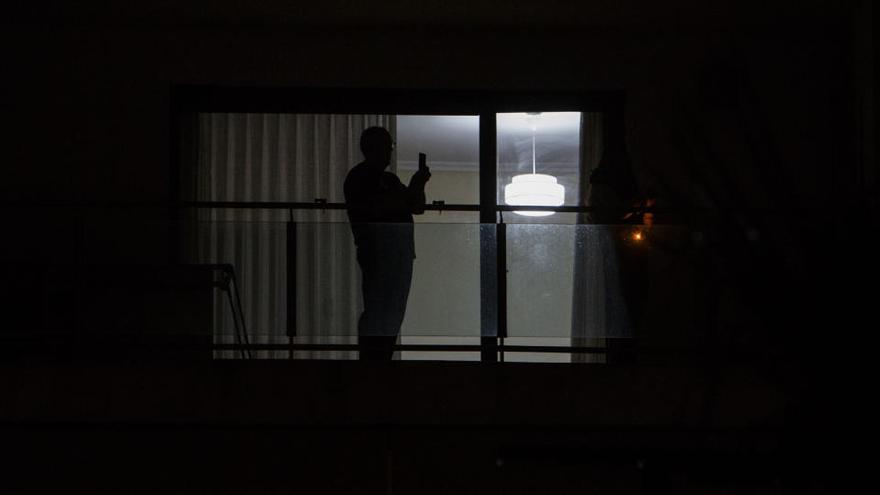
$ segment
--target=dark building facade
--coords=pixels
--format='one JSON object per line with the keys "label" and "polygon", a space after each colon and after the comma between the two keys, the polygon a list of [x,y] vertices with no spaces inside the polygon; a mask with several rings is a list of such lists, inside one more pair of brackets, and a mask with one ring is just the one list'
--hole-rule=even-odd
{"label": "dark building facade", "polygon": [[[873,24],[871,3],[816,1],[789,6],[764,2],[677,2],[641,6],[633,2],[490,2],[356,5],[342,0],[311,4],[206,2],[182,5],[166,2],[126,6],[45,4],[13,8],[2,23],[4,173],[0,185],[7,229],[3,240],[5,332],[0,394],[4,493],[92,492],[177,493],[584,493],[817,493],[834,490],[857,469],[848,441],[867,424],[857,411],[858,367],[873,292],[855,289],[875,279],[873,244],[877,234]],[[153,316],[170,330],[178,321],[198,321],[205,294],[191,288],[201,275],[157,275],[178,253],[180,132],[171,102],[176,87],[221,88],[327,88],[354,90],[529,92],[613,92],[625,95],[622,134],[640,185],[676,213],[657,219],[677,224],[697,210],[711,219],[701,267],[704,296],[692,302],[700,324],[685,328],[663,322],[661,307],[640,328],[619,360],[601,364],[539,364],[492,362],[378,362],[299,360],[211,360],[160,350],[151,356],[137,336],[121,338],[111,327],[91,341],[29,334],[30,328],[59,328],[85,314],[81,305],[59,303],[85,283],[128,290],[107,290],[107,305],[138,301],[114,325],[128,328]],[[135,266],[142,275],[102,277]],[[157,307],[144,294],[166,294]],[[115,345],[142,350],[122,354]]]}

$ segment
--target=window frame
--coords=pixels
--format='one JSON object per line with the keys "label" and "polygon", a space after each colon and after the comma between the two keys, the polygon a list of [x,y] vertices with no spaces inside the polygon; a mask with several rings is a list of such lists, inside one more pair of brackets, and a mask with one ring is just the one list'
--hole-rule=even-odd
{"label": "window frame", "polygon": [[[186,162],[191,161],[193,150],[187,148],[188,133],[192,131],[196,114],[203,112],[352,114],[477,115],[480,119],[479,190],[480,223],[496,223],[497,211],[511,211],[510,207],[499,203],[496,193],[497,169],[496,152],[496,113],[573,111],[603,113],[603,146],[624,145],[624,91],[519,91],[374,89],[354,88],[185,86],[172,86],[170,93],[171,132],[171,207],[177,209],[186,202],[183,191]],[[557,210],[571,212],[586,211],[582,208],[567,206]]]}

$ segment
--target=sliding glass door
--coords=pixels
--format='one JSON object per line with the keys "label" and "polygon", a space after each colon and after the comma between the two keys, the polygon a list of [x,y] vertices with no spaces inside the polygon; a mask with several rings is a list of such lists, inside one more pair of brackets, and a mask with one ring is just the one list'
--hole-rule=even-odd
{"label": "sliding glass door", "polygon": [[[549,95],[420,93],[404,98],[401,94],[319,91],[308,98],[281,92],[275,104],[263,96],[257,104],[239,90],[203,99],[196,91],[183,100],[181,113],[192,112],[197,118],[195,164],[182,164],[183,202],[197,208],[197,244],[194,262],[234,264],[242,283],[246,318],[255,343],[355,344],[360,301],[360,274],[345,209],[342,187],[347,172],[362,159],[357,139],[367,126],[385,126],[393,136],[395,148],[389,169],[406,185],[418,168],[418,153],[425,153],[432,176],[426,187],[426,213],[415,216],[414,234],[416,255],[409,297],[398,343],[408,347],[399,356],[404,359],[509,360],[515,356],[503,353],[505,345],[549,346],[596,345],[607,330],[583,315],[601,313],[600,284],[608,278],[593,276],[609,252],[587,248],[603,235],[588,224],[589,180],[610,134],[620,133],[615,119],[620,101],[581,94]],[[231,342],[232,321],[219,300],[215,314],[219,342]],[[288,357],[354,358],[353,350],[295,351],[292,345]],[[567,353],[517,353],[520,360],[571,361]],[[471,346],[455,352],[433,352],[444,345]],[[283,350],[264,357],[281,357]]]}

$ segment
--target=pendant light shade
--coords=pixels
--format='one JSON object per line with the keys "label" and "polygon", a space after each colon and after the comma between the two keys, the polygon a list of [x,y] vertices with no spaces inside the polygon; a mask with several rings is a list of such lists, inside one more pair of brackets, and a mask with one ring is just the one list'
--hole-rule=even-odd
{"label": "pendant light shade", "polygon": [[[551,175],[532,173],[513,176],[511,183],[504,187],[505,204],[510,205],[533,206],[559,206],[564,203],[565,191],[564,186],[558,184],[556,178]],[[536,217],[553,215],[553,211],[515,211],[516,214]]]}
{"label": "pendant light shade", "polygon": [[[511,183],[504,187],[505,204],[512,206],[559,206],[564,203],[565,193],[565,187],[557,183],[556,177],[546,174],[539,174],[535,171],[537,167],[536,152],[536,143],[537,124],[541,116],[541,113],[529,113],[525,118],[531,129],[532,173],[517,175],[511,178]],[[554,215],[553,211],[514,211],[514,213],[525,216],[540,217]]]}

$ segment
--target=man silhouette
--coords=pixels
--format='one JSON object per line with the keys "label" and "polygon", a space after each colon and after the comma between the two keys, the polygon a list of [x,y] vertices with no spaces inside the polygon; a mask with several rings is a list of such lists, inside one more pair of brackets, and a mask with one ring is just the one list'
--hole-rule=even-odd
{"label": "man silhouette", "polygon": [[424,213],[425,197],[424,188],[431,175],[427,167],[421,165],[410,181],[409,186],[404,186],[396,175],[384,170],[389,166],[394,145],[390,132],[381,127],[371,127],[364,130],[360,139],[360,147],[365,159],[350,170],[345,180],[344,188],[347,210],[357,252],[357,258],[362,274],[362,286],[364,309],[358,323],[361,360],[390,360],[405,312],[412,276],[413,261],[415,257],[412,215]]}

